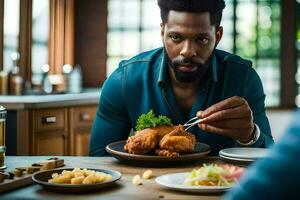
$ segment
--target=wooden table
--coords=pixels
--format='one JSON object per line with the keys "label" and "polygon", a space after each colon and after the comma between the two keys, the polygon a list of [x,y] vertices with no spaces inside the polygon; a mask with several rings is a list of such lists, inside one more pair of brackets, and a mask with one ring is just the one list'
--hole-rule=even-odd
{"label": "wooden table", "polygon": [[[132,184],[132,178],[137,174],[143,175],[141,174],[149,168],[130,166],[121,163],[114,158],[110,157],[59,157],[65,160],[66,167],[80,167],[99,168],[116,170],[122,173],[122,178],[115,184],[111,186],[92,193],[74,194],[70,194],[56,193],[45,190],[40,185],[34,184],[17,189],[1,194],[0,195],[0,199],[8,198],[13,199],[19,199],[23,198],[30,199],[73,199],[71,200],[80,199],[103,199],[107,200],[114,199],[120,199],[124,200],[129,199],[158,199],[162,200],[169,199],[182,199],[189,200],[193,199],[202,200],[216,200],[221,199],[222,194],[203,194],[174,191],[164,188],[156,183],[154,179],[146,180],[143,181],[144,185],[136,186]],[[8,170],[13,169],[16,167],[24,166],[28,166],[35,162],[49,158],[45,156],[8,156],[6,159],[6,165],[8,166]],[[217,162],[221,159],[217,157],[208,157],[190,166],[167,168],[151,168],[155,176],[164,175],[162,174],[170,173],[190,171],[191,169],[201,165],[202,162]]]}

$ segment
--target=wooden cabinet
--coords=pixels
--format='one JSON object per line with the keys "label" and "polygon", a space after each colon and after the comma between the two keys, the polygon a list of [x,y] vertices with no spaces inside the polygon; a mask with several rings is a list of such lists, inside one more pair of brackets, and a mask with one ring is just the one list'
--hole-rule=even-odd
{"label": "wooden cabinet", "polygon": [[29,110],[28,114],[29,120],[28,134],[29,138],[29,151],[30,155],[71,155],[84,156],[88,155],[88,148],[90,136],[90,132],[97,109],[97,105],[91,105],[87,106],[78,106],[55,108]]}
{"label": "wooden cabinet", "polygon": [[94,117],[96,113],[97,107],[93,106],[82,106],[78,107],[74,107],[70,108],[69,112],[70,120],[70,128],[71,126],[70,134],[70,154],[72,155],[83,156],[87,156],[88,154],[90,136],[91,128],[93,123]]}
{"label": "wooden cabinet", "polygon": [[68,140],[69,136],[68,131],[68,108],[52,108],[50,109],[42,109],[34,110],[30,111],[30,119],[32,127],[31,130],[31,144],[30,151],[32,155],[69,155],[69,149]]}

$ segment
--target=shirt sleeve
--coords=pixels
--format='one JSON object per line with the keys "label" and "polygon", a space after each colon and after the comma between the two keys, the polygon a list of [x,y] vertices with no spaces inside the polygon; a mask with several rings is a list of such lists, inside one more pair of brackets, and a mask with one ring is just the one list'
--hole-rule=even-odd
{"label": "shirt sleeve", "polygon": [[131,126],[128,114],[126,107],[124,84],[125,84],[124,70],[120,63],[119,68],[111,74],[111,75],[105,82],[102,88],[98,108],[92,128],[90,141],[89,152],[89,156],[102,156],[106,154],[105,147],[110,143],[118,141],[127,139],[131,128]]}
{"label": "shirt sleeve", "polygon": [[300,165],[299,154],[300,156],[300,112],[298,111],[295,115],[293,121],[279,142],[271,148],[271,150],[267,157],[254,163],[240,179],[240,184],[237,184],[224,198],[224,200],[238,200],[242,199],[246,200],[249,199],[261,200],[270,199],[274,200],[289,199],[298,199],[299,195]]}
{"label": "shirt sleeve", "polygon": [[268,119],[266,115],[265,108],[265,96],[262,83],[258,75],[254,69],[250,68],[247,84],[246,91],[245,90],[246,95],[246,99],[253,113],[253,118],[254,122],[259,128],[261,133],[259,138],[257,142],[252,145],[252,146],[257,147],[270,147],[274,142],[273,138],[271,134],[271,131]]}

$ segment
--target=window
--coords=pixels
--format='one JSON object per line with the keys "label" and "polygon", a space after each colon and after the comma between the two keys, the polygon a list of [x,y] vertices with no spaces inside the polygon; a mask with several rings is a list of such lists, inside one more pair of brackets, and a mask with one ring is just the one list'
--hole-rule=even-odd
{"label": "window", "polygon": [[19,20],[20,0],[4,0],[4,30],[3,47],[4,45],[3,52],[3,64],[4,68],[2,68],[6,71],[10,71],[11,68],[13,64],[11,56],[13,52],[14,53],[18,52],[19,36]]}
{"label": "window", "polygon": [[[234,41],[231,49],[230,44],[224,45],[224,49],[247,59],[251,60],[262,80],[266,96],[266,106],[279,106],[280,102],[280,62],[279,58],[280,52],[280,6],[280,0],[258,0],[260,1],[252,0],[226,0],[226,7],[224,11],[223,25],[225,30],[231,28],[231,32],[224,34],[223,40],[224,44]],[[233,25],[229,24],[233,21]]]}
{"label": "window", "polygon": [[47,0],[33,0],[32,11],[32,83],[35,84],[39,84],[41,80],[42,76],[42,71],[41,66],[45,65],[43,64],[48,64],[48,48],[50,17],[50,8],[49,1]]}
{"label": "window", "polygon": [[[280,48],[280,0],[258,0],[226,0],[226,7],[223,13],[222,25],[224,28],[224,34],[218,48],[237,54],[244,58],[251,60],[254,66],[262,79],[266,95],[266,106],[279,106],[280,102],[280,64],[279,60]],[[159,25],[161,20],[158,6],[156,1],[150,0],[129,0],[125,2],[121,0],[110,0],[108,6],[108,47],[107,52],[108,56],[107,67],[107,76],[116,68],[118,63],[121,59],[128,58],[142,51],[161,46],[162,45],[160,36]]]}
{"label": "window", "polygon": [[108,57],[107,62],[107,75],[110,75],[114,69],[118,66],[119,61],[123,59],[127,59],[145,50],[149,50],[153,48],[161,46],[160,29],[160,16],[159,9],[155,0],[142,0],[144,1],[136,0],[110,0],[108,3],[108,30],[107,41],[108,39],[107,53]]}

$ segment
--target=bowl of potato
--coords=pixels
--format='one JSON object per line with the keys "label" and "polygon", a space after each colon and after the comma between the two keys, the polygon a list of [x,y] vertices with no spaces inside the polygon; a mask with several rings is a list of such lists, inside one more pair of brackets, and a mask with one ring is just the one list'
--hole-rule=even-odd
{"label": "bowl of potato", "polygon": [[82,192],[95,191],[113,184],[121,178],[121,173],[117,171],[104,169],[79,168],[62,168],[60,169],[56,169],[38,172],[32,177],[33,181],[39,184],[45,188],[52,191],[61,192]]}

